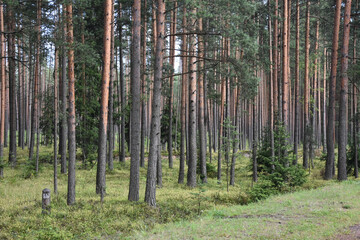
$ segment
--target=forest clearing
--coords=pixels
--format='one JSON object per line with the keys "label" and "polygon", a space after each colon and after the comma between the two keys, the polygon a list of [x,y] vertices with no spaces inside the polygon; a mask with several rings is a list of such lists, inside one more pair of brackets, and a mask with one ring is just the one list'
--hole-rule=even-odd
{"label": "forest clearing", "polygon": [[359,194],[359,91],[360,67],[358,42],[360,21],[359,0],[62,0],[0,0],[0,239],[65,239],[182,238],[329,239],[350,239],[360,234],[359,204],[356,200]]}

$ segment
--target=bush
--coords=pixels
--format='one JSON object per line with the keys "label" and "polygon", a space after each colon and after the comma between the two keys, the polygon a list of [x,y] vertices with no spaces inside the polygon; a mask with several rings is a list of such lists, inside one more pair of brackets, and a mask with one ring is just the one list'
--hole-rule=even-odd
{"label": "bush", "polygon": [[261,181],[255,184],[253,188],[250,189],[248,193],[250,201],[253,202],[259,201],[267,198],[272,195],[274,195],[278,193],[279,191],[276,189],[271,181],[268,181],[264,180],[266,181]]}
{"label": "bush", "polygon": [[270,128],[265,128],[263,139],[257,155],[259,179],[261,183],[256,185],[250,192],[253,200],[260,200],[274,193],[291,191],[292,187],[297,187],[303,185],[307,179],[307,173],[300,165],[290,165],[292,157],[292,154],[287,140],[289,137],[282,123],[276,123],[274,127],[274,142],[275,154],[274,159],[272,159],[271,152],[271,147]]}

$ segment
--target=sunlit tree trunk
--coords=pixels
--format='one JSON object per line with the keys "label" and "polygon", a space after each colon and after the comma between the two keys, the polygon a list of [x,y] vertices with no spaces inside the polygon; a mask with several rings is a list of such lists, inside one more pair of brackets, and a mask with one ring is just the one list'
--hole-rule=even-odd
{"label": "sunlit tree trunk", "polygon": [[348,95],[348,77],[347,73],[348,69],[348,53],[349,49],[350,27],[351,0],[346,0],[345,10],[344,17],[344,23],[343,44],[342,48],[341,71],[340,93],[339,112],[339,136],[338,140],[339,144],[338,149],[338,180],[347,180],[346,157],[346,149],[348,138],[347,125],[347,121]]}
{"label": "sunlit tree trunk", "polygon": [[76,157],[76,130],[75,107],[75,84],[74,61],[73,34],[72,3],[68,3],[66,6],[66,11],[67,33],[67,43],[69,44],[68,57],[68,82],[69,80],[68,90],[69,94],[68,99],[68,150],[69,154],[68,177],[68,185],[67,204],[72,206],[75,202],[75,179]]}
{"label": "sunlit tree trunk", "polygon": [[325,179],[328,180],[333,178],[333,172],[335,155],[334,151],[335,145],[334,147],[335,129],[335,97],[337,68],[338,46],[339,35],[340,23],[341,5],[342,1],[338,0],[336,2],[336,8],[335,12],[333,34],[332,49],[331,72],[329,86],[329,101],[327,119],[327,156],[325,168]]}

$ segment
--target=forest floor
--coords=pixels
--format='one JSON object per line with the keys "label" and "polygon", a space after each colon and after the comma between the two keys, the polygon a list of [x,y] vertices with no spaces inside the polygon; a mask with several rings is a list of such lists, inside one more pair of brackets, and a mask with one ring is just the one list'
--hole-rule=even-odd
{"label": "forest floor", "polygon": [[[106,195],[103,203],[100,202],[100,197],[95,194],[96,166],[84,168],[80,159],[77,163],[76,178],[76,204],[68,207],[66,203],[67,187],[67,174],[60,174],[60,165],[58,176],[58,196],[51,192],[51,215],[41,215],[41,194],[44,187],[53,190],[53,168],[52,164],[53,152],[51,147],[40,147],[40,172],[35,177],[27,161],[27,150],[18,149],[18,165],[13,169],[7,166],[4,170],[4,179],[0,179],[0,239],[122,239],[138,232],[137,238],[167,238],[171,236],[183,238],[216,238],[237,237],[233,231],[240,235],[247,227],[252,231],[246,231],[245,236],[267,231],[276,226],[279,231],[269,231],[274,236],[284,236],[283,233],[293,231],[293,235],[316,232],[319,226],[311,221],[318,217],[329,216],[329,223],[323,223],[329,230],[324,236],[329,236],[336,232],[334,228],[359,223],[351,213],[360,208],[355,201],[355,194],[359,195],[360,186],[352,182],[339,185],[334,181],[326,182],[320,179],[324,163],[316,158],[315,165],[302,189],[311,189],[327,185],[334,186],[324,190],[305,192],[275,197],[260,203],[241,206],[250,203],[248,193],[251,188],[250,159],[246,157],[249,152],[241,152],[237,157],[235,186],[230,186],[228,192],[226,181],[226,163],[223,163],[221,184],[216,180],[216,155],[213,155],[212,172],[209,172],[208,184],[195,188],[189,188],[184,184],[177,184],[179,163],[178,157],[174,158],[174,168],[169,170],[166,152],[163,156],[163,187],[157,189],[157,208],[150,208],[144,202],[146,175],[146,168],[140,168],[140,202],[131,202],[127,201],[129,182],[129,159],[124,163],[115,162],[115,170],[106,172]],[[330,221],[335,219],[332,211],[323,209],[323,204],[342,209],[337,215],[341,221],[340,225]],[[141,235],[145,232],[149,232],[156,228],[160,235]],[[328,198],[324,203],[316,201],[315,196],[321,196]],[[217,228],[220,234],[213,236],[206,233],[213,233]],[[189,233],[199,232],[194,235],[181,235],[188,231]],[[303,211],[313,208],[314,211],[308,214]],[[301,220],[305,224],[297,226],[296,222]],[[279,225],[290,226],[283,231]],[[201,228],[206,222],[210,228]],[[293,198],[299,202],[292,203]],[[267,224],[260,227],[258,223]],[[228,218],[235,215],[239,217]],[[290,209],[295,211],[285,212]],[[195,222],[185,222],[195,220]]]}
{"label": "forest floor", "polygon": [[308,190],[271,197],[263,201],[245,206],[219,207],[208,212],[194,221],[187,221],[158,226],[149,233],[140,233],[130,238],[137,239],[332,239],[336,240],[359,239],[360,235],[360,181],[349,181],[341,183],[336,183],[320,188],[312,190]]}

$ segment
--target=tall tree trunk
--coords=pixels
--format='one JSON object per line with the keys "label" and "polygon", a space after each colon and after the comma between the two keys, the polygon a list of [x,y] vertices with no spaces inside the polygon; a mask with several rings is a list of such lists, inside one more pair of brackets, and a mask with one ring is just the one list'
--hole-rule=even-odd
{"label": "tall tree trunk", "polygon": [[348,138],[347,126],[347,122],[348,92],[348,77],[347,73],[348,69],[348,53],[349,49],[350,27],[351,0],[346,0],[344,19],[343,45],[342,48],[341,71],[340,93],[339,114],[339,136],[338,140],[339,144],[338,151],[338,180],[347,180],[346,157],[346,149]]}
{"label": "tall tree trunk", "polygon": [[[205,101],[204,97],[205,93],[204,82],[204,73],[202,72],[204,68],[204,40],[203,36],[199,36],[198,43],[199,47],[198,48],[199,65],[198,88],[199,107],[198,109],[199,113],[198,114],[199,119],[198,123],[199,131],[200,155],[199,162],[200,160],[200,168],[201,174],[200,176],[202,183],[207,183],[206,154],[206,134],[205,117],[204,119],[205,111]],[[199,32],[203,32],[203,22],[201,17],[198,21],[198,28]]]}
{"label": "tall tree trunk", "polygon": [[104,28],[103,45],[104,47],[102,80],[101,95],[101,102],[99,134],[98,159],[97,171],[96,180],[96,193],[101,195],[101,201],[105,193],[106,187],[106,176],[105,172],[106,168],[106,149],[107,135],[108,115],[109,93],[110,78],[111,64],[111,50],[112,18],[112,0],[106,0],[104,3]]}
{"label": "tall tree trunk", "polygon": [[[358,91],[354,82],[353,80],[353,111],[355,118],[354,122],[353,137],[354,150],[355,154],[354,159],[354,174],[355,178],[358,178],[358,120],[357,116],[358,112],[357,101],[358,101],[357,97]],[[353,35],[354,33],[353,42],[353,65],[356,66],[356,56],[357,58],[356,51],[357,39],[356,35],[357,31],[356,26],[354,26]],[[356,2],[356,10],[358,10],[358,0]],[[355,79],[355,78],[356,77],[352,78]]]}
{"label": "tall tree trunk", "polygon": [[[59,117],[58,110],[58,64],[59,60],[58,55],[58,46],[55,46],[55,54],[54,73],[54,122],[54,193],[56,194],[58,193],[57,174],[57,164],[58,152],[57,147],[58,141],[57,142],[58,123],[58,115]],[[55,34],[55,38],[56,40],[56,36]]]}
{"label": "tall tree trunk", "polygon": [[[191,35],[189,37],[189,70],[190,74],[189,79],[189,150],[188,148],[189,154],[188,168],[187,181],[187,185],[191,187],[196,187],[196,180],[197,158],[197,127],[196,129],[197,122],[196,117],[197,119],[197,114],[196,107],[197,103],[196,94],[197,89],[196,82],[197,82],[196,75],[196,60],[195,55],[196,53],[195,36]],[[190,24],[191,32],[195,30],[196,19],[193,16],[190,20]],[[196,11],[194,8],[191,13],[196,16]]]}
{"label": "tall tree trunk", "polygon": [[274,27],[273,34],[274,38],[273,43],[273,87],[274,106],[275,118],[277,118],[278,112],[278,0],[274,0],[275,5],[274,16]]}
{"label": "tall tree trunk", "polygon": [[288,67],[288,34],[289,30],[288,25],[288,17],[289,19],[288,12],[288,0],[284,0],[283,3],[283,35],[282,33],[283,39],[283,51],[282,72],[282,82],[283,80],[282,87],[282,110],[283,122],[286,130],[289,130],[289,119],[288,115],[289,103],[289,83],[288,72],[289,74]]}
{"label": "tall tree trunk", "polygon": [[113,120],[114,102],[113,98],[114,86],[114,41],[115,43],[114,34],[114,13],[113,8],[114,4],[114,0],[111,0],[111,31],[111,40],[110,61],[110,70],[109,75],[110,73],[109,92],[109,99],[108,114],[109,112],[108,119],[108,127],[107,131],[109,132],[108,139],[109,137],[108,145],[109,143],[108,163],[108,167],[110,171],[114,169],[113,161],[114,141],[114,127]]}
{"label": "tall tree trunk", "polygon": [[[178,183],[183,183],[184,181],[185,155],[186,157],[185,149],[186,145],[185,141],[186,137],[186,95],[187,79],[187,75],[185,74],[186,70],[187,62],[186,54],[187,50],[187,45],[186,36],[185,33],[182,37],[182,46],[181,46],[184,57],[182,59],[182,83],[181,104],[181,132],[180,153],[180,161],[179,172]],[[186,25],[187,27],[186,10],[185,5],[183,8],[183,20],[182,18],[183,31],[185,31]]]}
{"label": "tall tree trunk", "polygon": [[293,165],[297,165],[298,155],[298,146],[299,120],[299,107],[298,103],[299,99],[299,89],[300,91],[299,82],[299,65],[300,61],[299,57],[300,39],[300,7],[299,0],[297,0],[296,7],[297,11],[296,12],[296,35],[295,66],[295,90],[294,109],[295,113],[294,132],[294,154]]}
{"label": "tall tree trunk", "polygon": [[[221,181],[221,156],[222,141],[223,135],[223,129],[225,104],[226,92],[226,84],[225,79],[223,76],[219,76],[222,78],[221,83],[221,97],[220,116],[219,126],[218,145],[218,159],[217,180],[220,181]],[[223,39],[223,45],[224,49],[226,49],[225,44],[226,40],[224,41]],[[223,59],[225,56],[226,51],[223,51]]]}
{"label": "tall tree trunk", "polygon": [[68,76],[69,84],[68,88],[69,93],[68,102],[68,149],[69,155],[68,178],[68,183],[67,204],[71,205],[75,203],[75,179],[76,157],[76,133],[75,104],[75,84],[74,61],[73,34],[72,6],[73,4],[69,3],[66,6],[66,11],[67,33],[67,41],[69,45],[68,56]]}
{"label": "tall tree trunk", "polygon": [[252,128],[253,134],[253,138],[252,155],[253,173],[253,179],[252,177],[253,182],[257,182],[258,178],[257,171],[257,136],[256,138],[257,132],[257,120],[256,122],[257,114],[257,97],[254,98],[253,109],[253,130]]}
{"label": "tall tree trunk", "polygon": [[[59,146],[61,158],[61,173],[64,173],[63,174],[67,172],[67,141],[68,137],[67,112],[67,78],[66,76],[67,72],[66,67],[67,62],[66,59],[66,50],[64,46],[61,46],[61,59],[62,63],[61,75],[60,94],[60,101],[61,121],[60,133],[59,142]],[[66,14],[64,9],[63,18],[63,27],[62,32],[63,36],[62,37],[64,42],[66,39]],[[65,6],[62,7],[65,8]]]}
{"label": "tall tree trunk", "polygon": [[29,159],[31,162],[33,155],[33,151],[35,142],[36,122],[37,124],[38,109],[39,77],[40,60],[41,28],[41,6],[42,2],[43,1],[39,0],[37,2],[37,24],[36,28],[37,36],[36,48],[35,65],[34,79],[33,98],[32,110],[31,127],[31,135],[30,144],[29,155]]}
{"label": "tall tree trunk", "polygon": [[141,84],[141,55],[141,51],[140,47],[141,43],[141,0],[134,0],[132,9],[133,19],[132,49],[131,56],[131,91],[132,105],[130,114],[131,124],[130,128],[131,132],[130,150],[131,156],[130,179],[129,192],[128,199],[131,201],[139,201],[139,178],[140,156],[140,132],[141,116],[140,112],[141,102],[140,104],[141,98],[140,88]]}
{"label": "tall tree trunk", "polygon": [[146,184],[145,201],[148,205],[156,207],[156,183],[158,151],[159,151],[161,126],[160,125],[161,111],[161,107],[160,103],[161,99],[162,72],[163,64],[163,55],[164,37],[165,33],[164,29],[165,13],[165,2],[162,0],[158,0],[157,13],[157,35],[155,60],[154,79],[154,85],[152,107],[152,116],[150,132],[150,144]]}
{"label": "tall tree trunk", "polygon": [[168,145],[168,150],[169,164],[169,168],[173,168],[173,154],[172,150],[173,140],[172,124],[173,120],[173,85],[174,78],[172,75],[175,66],[174,63],[175,57],[174,59],[175,51],[175,42],[176,36],[175,38],[176,26],[176,14],[177,4],[176,0],[174,2],[174,7],[171,11],[170,30],[170,64],[172,68],[170,80],[170,86],[169,107],[169,124]]}
{"label": "tall tree trunk", "polygon": [[342,2],[341,0],[336,0],[336,7],[334,21],[334,25],[332,45],[331,73],[329,85],[329,98],[328,113],[327,134],[326,132],[327,138],[327,156],[325,170],[325,179],[328,180],[333,178],[333,172],[335,155],[334,151],[335,145],[334,141],[335,133],[335,106],[336,82],[337,68],[338,46],[340,23],[341,6]]}
{"label": "tall tree trunk", "polygon": [[304,123],[305,121],[304,128],[303,153],[303,166],[305,169],[308,168],[309,146],[310,125],[309,108],[309,100],[310,102],[309,95],[309,86],[310,88],[309,79],[309,64],[310,36],[310,0],[307,0],[306,5],[306,19],[305,48],[305,69],[304,90]]}
{"label": "tall tree trunk", "polygon": [[142,87],[141,85],[142,91],[141,112],[141,146],[140,161],[140,165],[141,167],[145,167],[145,147],[146,125],[146,49],[147,27],[147,0],[144,0],[143,5],[143,19],[142,46],[142,69],[141,73],[142,83]]}
{"label": "tall tree trunk", "polygon": [[3,163],[4,163],[3,159],[4,149],[5,127],[5,111],[6,93],[6,89],[5,62],[5,50],[4,39],[5,41],[4,32],[4,26],[3,7],[3,3],[4,2],[0,1],[0,58],[0,68],[1,91],[1,107],[0,112],[1,110],[0,129],[0,178],[4,177],[3,176]]}
{"label": "tall tree trunk", "polygon": [[7,15],[8,23],[8,30],[10,33],[8,36],[8,52],[9,60],[8,58],[9,68],[9,100],[10,106],[9,104],[10,122],[10,136],[9,157],[9,161],[14,168],[16,164],[16,128],[17,124],[16,113],[16,78],[15,71],[16,73],[15,58],[16,55],[15,50],[15,36],[13,32],[15,31],[15,19],[14,14],[13,3],[9,3],[7,7],[8,7],[7,11],[8,17]]}
{"label": "tall tree trunk", "polygon": [[[273,163],[274,159],[275,155],[274,142],[274,131],[273,133],[274,125],[274,94],[273,87],[274,89],[273,73],[273,69],[272,65],[274,64],[273,59],[273,45],[271,32],[272,30],[272,21],[271,15],[270,0],[268,0],[269,18],[268,22],[269,36],[269,41],[268,39],[269,45],[269,60],[270,64],[269,83],[269,126],[271,150],[271,160]],[[272,163],[272,169],[274,166]]]}
{"label": "tall tree trunk", "polygon": [[[126,108],[126,85],[124,76],[123,59],[123,46],[122,48],[123,39],[122,41],[123,35],[122,30],[123,32],[122,22],[120,22],[119,31],[120,46],[119,49],[119,59],[120,77],[121,99],[121,143],[119,147],[119,158],[120,162],[125,162],[125,131],[126,117],[124,113]],[[119,16],[121,19],[122,15],[122,8],[120,3],[119,5]]]}

